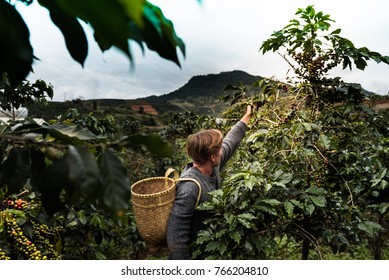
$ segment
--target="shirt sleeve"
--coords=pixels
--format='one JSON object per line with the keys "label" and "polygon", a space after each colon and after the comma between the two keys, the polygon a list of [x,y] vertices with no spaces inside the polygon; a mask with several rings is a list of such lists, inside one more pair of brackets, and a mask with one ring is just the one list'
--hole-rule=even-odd
{"label": "shirt sleeve", "polygon": [[181,182],[177,185],[176,196],[169,218],[167,226],[167,243],[170,253],[170,259],[190,259],[191,257],[190,247],[191,233],[191,228],[192,218],[194,214],[198,195],[198,188],[196,184],[192,182]]}
{"label": "shirt sleeve", "polygon": [[220,164],[220,168],[221,170],[232,156],[242,140],[247,130],[247,127],[245,123],[241,121],[238,121],[231,129],[225,137],[224,137],[222,145],[222,150],[223,150]]}

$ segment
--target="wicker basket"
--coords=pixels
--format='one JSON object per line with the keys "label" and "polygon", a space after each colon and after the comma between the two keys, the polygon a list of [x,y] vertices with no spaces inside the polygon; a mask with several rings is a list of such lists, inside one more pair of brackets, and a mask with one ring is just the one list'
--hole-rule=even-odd
{"label": "wicker basket", "polygon": [[[135,183],[131,187],[131,202],[135,216],[137,227],[140,235],[144,241],[150,245],[161,245],[166,244],[166,227],[169,216],[175,197],[175,179],[178,179],[179,175],[177,171],[171,168],[166,171],[165,177],[154,177],[141,180]],[[170,173],[174,173],[174,179],[169,177]]]}
{"label": "wicker basket", "polygon": [[[201,195],[201,186],[199,182],[192,178],[180,178],[178,173],[174,168],[169,168],[165,173],[165,177],[154,177],[141,180],[135,183],[131,187],[131,202],[134,213],[137,226],[140,235],[147,244],[153,246],[166,244],[166,228],[171,209],[176,195],[176,183],[182,181],[192,181],[198,186],[198,195],[196,205],[196,207],[199,203]],[[173,178],[168,177],[173,173],[174,174]]]}

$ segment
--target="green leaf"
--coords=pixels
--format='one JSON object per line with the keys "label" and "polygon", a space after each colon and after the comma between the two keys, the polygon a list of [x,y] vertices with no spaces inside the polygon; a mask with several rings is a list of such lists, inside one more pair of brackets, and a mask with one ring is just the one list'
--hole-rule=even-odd
{"label": "green leaf", "polygon": [[368,236],[372,237],[378,232],[384,230],[384,229],[380,224],[370,221],[363,221],[358,224],[358,229],[359,229],[365,232]]}
{"label": "green leaf", "polygon": [[220,256],[221,255],[222,255],[226,252],[227,248],[227,245],[225,243],[221,243],[218,249],[219,249]]}
{"label": "green leaf", "polygon": [[252,220],[256,218],[253,214],[249,213],[242,213],[244,214],[240,214],[236,217],[239,218],[248,220]]}
{"label": "green leaf", "polygon": [[381,168],[379,172],[378,173],[376,178],[381,179],[382,179],[386,176],[387,172],[387,168]]}
{"label": "green leaf", "polygon": [[263,202],[264,201],[260,200],[259,201],[255,203],[254,208],[255,206],[255,209],[268,213],[272,215],[277,215],[277,211],[274,208],[274,206],[268,204]]}
{"label": "green leaf", "polygon": [[389,203],[381,203],[379,206],[379,211],[381,214],[385,214],[387,211],[389,207]]}
{"label": "green leaf", "polygon": [[383,190],[387,188],[388,184],[389,183],[385,180],[381,180],[380,184],[380,188],[379,189]]}
{"label": "green leaf", "polygon": [[305,192],[309,194],[318,195],[316,196],[323,195],[324,195],[328,192],[323,188],[315,187],[311,187],[305,190]]}
{"label": "green leaf", "polygon": [[331,35],[337,35],[341,33],[341,29],[339,28],[337,29],[332,32],[331,31]]}
{"label": "green leaf", "polygon": [[75,0],[66,0],[68,1],[54,0],[60,9],[71,17],[75,17],[83,20],[91,25],[94,31],[95,38],[99,45],[101,50],[104,51],[108,49],[112,46],[115,46],[125,53],[131,61],[132,60],[132,56],[129,50],[128,39],[128,30],[129,21],[127,17],[126,12],[121,5],[117,1],[107,0],[85,0],[81,1]]}
{"label": "green leaf", "polygon": [[36,184],[40,182],[41,178],[41,175],[45,168],[46,168],[45,157],[44,153],[37,147],[32,147],[29,149],[31,164],[31,176],[30,183],[33,188],[36,188],[37,186]]}
{"label": "green leaf", "polygon": [[309,196],[309,197],[316,206],[321,207],[325,207],[326,203],[326,200],[324,196]]}
{"label": "green leaf", "polygon": [[88,44],[86,35],[83,28],[76,17],[69,15],[65,13],[59,8],[55,2],[51,1],[44,0],[40,0],[39,3],[47,7],[50,12],[50,16],[52,21],[61,31],[64,37],[67,48],[73,59],[80,63],[83,66],[88,53]]}
{"label": "green leaf", "polygon": [[0,234],[1,234],[5,227],[4,224],[4,219],[3,215],[0,215]]}
{"label": "green leaf", "polygon": [[143,50],[143,43],[145,43],[149,49],[155,51],[162,57],[175,62],[179,67],[180,65],[177,53],[177,47],[179,47],[185,57],[185,46],[182,40],[176,35],[171,21],[165,18],[161,10],[157,7],[144,0],[82,0],[84,1],[72,0],[63,1],[61,0],[55,0],[55,2],[62,11],[72,18],[78,18],[90,24],[94,31],[95,38],[101,50],[105,51],[114,46],[124,52],[132,63],[133,61],[132,53],[129,48],[129,40],[135,40]]}
{"label": "green leaf", "polygon": [[359,56],[355,58],[354,59],[354,64],[356,65],[357,69],[364,70],[366,68],[367,64],[366,60],[363,57]]}
{"label": "green leaf", "polygon": [[312,215],[315,209],[315,206],[313,204],[309,204],[305,206],[305,211],[309,214],[307,215]]}
{"label": "green leaf", "polygon": [[7,194],[14,194],[18,192],[25,184],[30,176],[31,168],[30,158],[28,149],[17,147],[13,147],[9,152],[4,162],[0,166],[0,187],[7,187]]}
{"label": "green leaf", "polygon": [[7,73],[12,85],[15,86],[23,81],[27,76],[30,73],[33,61],[33,49],[30,42],[30,38],[29,30],[23,19],[14,7],[6,1],[0,1],[0,36],[1,40],[0,61],[0,77],[2,77],[3,73]]}
{"label": "green leaf", "polygon": [[222,237],[222,236],[226,234],[227,230],[228,229],[224,229],[217,231],[215,234],[216,239],[218,239]]}
{"label": "green leaf", "polygon": [[247,228],[251,228],[251,220],[255,218],[252,214],[246,213],[248,214],[242,214],[238,215],[236,219],[245,227]]}
{"label": "green leaf", "polygon": [[386,185],[382,185],[382,184],[386,184],[381,182],[386,182],[382,179],[386,176],[387,172],[387,168],[384,167],[383,169],[382,167],[378,173],[374,175],[373,179],[371,180],[372,184],[371,186],[373,187],[379,184],[381,184],[380,188],[383,189],[384,189]]}
{"label": "green leaf", "polygon": [[320,134],[319,139],[318,138],[320,146],[326,149],[330,149],[330,141],[326,135],[324,134]]}
{"label": "green leaf", "polygon": [[261,202],[269,205],[276,206],[280,205],[282,203],[279,200],[275,199],[264,199],[262,200],[261,201]]}
{"label": "green leaf", "polygon": [[229,212],[227,212],[223,214],[225,222],[226,222],[228,226],[229,225],[235,226],[236,222],[236,218],[234,214]]}
{"label": "green leaf", "polygon": [[103,227],[103,222],[100,215],[96,213],[92,213],[90,219],[89,218],[89,223],[90,225],[99,229],[102,229]]}
{"label": "green leaf", "polygon": [[241,235],[239,231],[237,230],[235,230],[230,233],[230,237],[237,243],[239,244],[239,243],[241,239]]}
{"label": "green leaf", "polygon": [[95,140],[100,138],[88,130],[78,125],[74,126],[70,126],[72,125],[57,123],[59,124],[50,125],[52,126],[48,127],[48,131],[52,137],[53,137],[59,140],[64,140],[69,143],[77,139],[85,141],[90,140]]}
{"label": "green leaf", "polygon": [[206,252],[213,252],[219,248],[219,246],[223,243],[217,242],[211,242],[209,243],[208,243],[205,249]]}
{"label": "green leaf", "polygon": [[134,148],[138,147],[140,145],[144,145],[147,149],[147,150],[155,155],[167,157],[172,157],[173,153],[172,147],[167,144],[167,143],[163,141],[161,137],[155,134],[145,135],[138,134],[134,134],[134,135],[129,136],[126,140],[130,142]]}
{"label": "green leaf", "polygon": [[99,199],[103,206],[110,211],[115,214],[121,211],[125,210],[129,208],[130,192],[130,184],[126,169],[120,159],[118,158],[108,150],[104,150],[99,159],[100,174],[102,183],[102,188]]}
{"label": "green leaf", "polygon": [[155,51],[162,57],[170,60],[174,62],[180,67],[180,63],[177,54],[176,49],[178,46],[185,57],[185,46],[183,42],[175,33],[172,22],[165,17],[162,12],[160,8],[151,4],[148,1],[144,8],[145,30],[141,33],[148,48]]}
{"label": "green leaf", "polygon": [[301,209],[303,209],[303,207],[304,207],[302,203],[294,199],[291,199],[290,202],[295,206]]}
{"label": "green leaf", "polygon": [[202,243],[207,242],[213,239],[212,238],[212,237],[209,231],[201,230],[198,234],[198,236],[196,240],[196,244],[204,244]]}
{"label": "green leaf", "polygon": [[310,123],[308,123],[304,122],[303,125],[306,131],[312,131],[312,127]]}
{"label": "green leaf", "polygon": [[47,213],[51,215],[64,208],[64,204],[60,198],[61,192],[66,188],[68,188],[68,192],[71,191],[71,186],[68,177],[68,162],[64,156],[46,168],[42,171],[40,176],[35,176],[35,184],[39,191],[41,195],[42,204]]}
{"label": "green leaf", "polygon": [[124,8],[124,10],[128,17],[133,20],[136,24],[136,25],[141,27],[144,26],[143,16],[144,6],[145,6],[147,1],[145,0],[118,0],[118,1]]}
{"label": "green leaf", "polygon": [[284,207],[289,217],[291,217],[293,214],[294,206],[291,202],[287,201],[284,203]]}
{"label": "green leaf", "polygon": [[69,150],[67,155],[65,156],[68,163],[69,176],[69,180],[71,183],[73,191],[71,201],[76,202],[81,196],[88,201],[95,201],[101,192],[100,172],[95,156],[84,147],[79,147],[69,146]]}
{"label": "green leaf", "polygon": [[279,180],[273,183],[276,185],[279,186],[286,188],[286,184],[287,184],[293,179],[293,175],[290,173],[282,173],[277,179]]}
{"label": "green leaf", "polygon": [[53,125],[49,125],[45,123],[41,125],[32,120],[30,121],[26,121],[22,124],[18,124],[12,127],[5,130],[4,133],[15,134],[19,134],[21,135],[31,133],[45,135],[43,136],[49,135],[56,139],[64,142],[70,144],[83,144],[83,141],[104,139],[103,137],[97,136],[88,130],[78,125],[74,126],[72,125],[58,123]]}

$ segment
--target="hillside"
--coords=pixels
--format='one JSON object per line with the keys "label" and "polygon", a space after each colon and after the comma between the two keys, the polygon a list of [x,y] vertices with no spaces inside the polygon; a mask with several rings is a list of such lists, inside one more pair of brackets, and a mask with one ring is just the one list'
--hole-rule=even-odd
{"label": "hillside", "polygon": [[217,99],[222,92],[225,85],[230,84],[237,84],[242,83],[246,85],[252,85],[256,81],[263,78],[259,76],[254,76],[247,73],[243,71],[237,70],[233,70],[235,71],[223,72],[216,74],[200,75],[192,77],[187,83],[180,88],[170,93],[166,94],[157,97],[153,96],[145,99],[152,99],[156,98],[160,101],[164,101],[178,99],[198,98],[207,97],[211,97]]}
{"label": "hillside", "polygon": [[103,111],[108,114],[111,114],[120,119],[125,119],[138,114],[155,116],[170,112],[174,113],[188,111],[192,111],[198,114],[206,114],[216,116],[220,116],[228,104],[222,103],[218,100],[226,84],[243,84],[249,86],[263,77],[251,75],[243,71],[235,70],[236,71],[223,72],[216,74],[201,75],[192,77],[187,83],[175,91],[159,96],[152,96],[144,98],[134,99],[114,99],[76,100],[61,102],[48,102],[47,106],[39,103],[33,104],[28,107],[29,117],[41,117],[48,120],[56,117],[62,114],[71,108],[76,108],[80,111],[84,112],[88,112],[96,110]]}
{"label": "hillside", "polygon": [[222,95],[224,87],[228,84],[238,85],[241,83],[249,87],[255,82],[263,78],[260,76],[254,76],[243,71],[237,70],[233,70],[235,71],[223,72],[216,74],[200,75],[192,77],[187,83],[175,91],[159,96],[152,96],[140,99],[137,101],[143,101],[149,104],[153,104],[156,109],[161,113],[169,111],[184,111],[188,110],[200,114],[207,114],[216,116],[221,114],[229,104],[219,102],[219,97]]}
{"label": "hillside", "polygon": [[[149,121],[149,118],[157,118],[167,113],[175,113],[187,111],[214,116],[221,116],[222,112],[226,110],[229,104],[220,102],[219,99],[223,92],[225,85],[230,84],[237,85],[242,84],[250,88],[255,82],[263,78],[260,76],[254,76],[243,71],[237,70],[216,74],[200,75],[192,77],[188,82],[181,87],[169,93],[158,96],[150,96],[145,98],[133,99],[114,99],[74,100],[63,102],[49,102],[48,106],[37,103],[28,107],[29,117],[42,118],[48,120],[53,119],[62,114],[71,108],[76,108],[83,113],[87,113],[97,110],[106,114],[110,114],[119,120],[141,119],[143,121]],[[375,103],[380,101],[380,108],[387,105],[387,99],[383,100],[376,100]],[[368,96],[372,97],[376,94],[365,91]]]}

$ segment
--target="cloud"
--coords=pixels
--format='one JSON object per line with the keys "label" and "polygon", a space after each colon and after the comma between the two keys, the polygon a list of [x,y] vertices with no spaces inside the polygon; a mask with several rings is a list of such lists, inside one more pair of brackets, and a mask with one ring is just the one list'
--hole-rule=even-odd
{"label": "cloud", "polygon": [[[110,50],[103,54],[93,40],[93,35],[88,25],[84,25],[88,31],[89,45],[89,52],[84,69],[72,59],[66,49],[61,33],[51,22],[45,9],[36,5],[25,7],[21,4],[17,6],[30,28],[31,38],[35,54],[42,60],[34,62],[34,73],[27,77],[32,80],[42,79],[53,84],[55,91],[54,101],[81,97],[85,99],[102,98],[132,98],[164,94],[175,90],[182,86],[193,76],[233,70],[242,70],[254,75],[284,79],[289,68],[287,64],[279,55],[272,53],[260,54],[259,46],[275,31],[283,28],[293,18],[297,8],[303,8],[313,3],[316,10],[329,14],[336,21],[332,26],[343,29],[341,35],[351,40],[358,47],[366,46],[383,54],[389,54],[389,18],[386,14],[389,9],[389,3],[385,0],[370,0],[368,4],[361,0],[355,0],[352,4],[348,1],[308,0],[241,0],[203,0],[200,5],[197,0],[149,0],[162,9],[166,17],[172,20],[177,34],[186,43],[187,53],[185,58],[179,53],[182,68],[146,49],[144,55],[136,44],[130,44],[135,58],[135,68],[131,72],[129,60],[120,51]],[[364,72],[359,70],[335,72],[331,75],[339,76],[350,82],[361,83],[364,88],[382,94],[389,93],[389,66],[372,62]]]}

